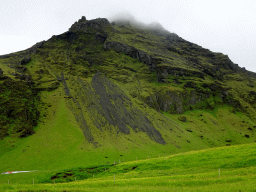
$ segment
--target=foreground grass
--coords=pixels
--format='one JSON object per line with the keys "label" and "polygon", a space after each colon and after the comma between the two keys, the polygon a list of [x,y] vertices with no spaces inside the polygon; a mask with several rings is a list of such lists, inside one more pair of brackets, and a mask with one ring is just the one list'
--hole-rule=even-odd
{"label": "foreground grass", "polygon": [[230,172],[234,176],[223,176],[223,178],[218,178],[215,173],[212,173],[212,177],[209,177],[209,173],[207,174],[201,174],[178,176],[163,176],[143,178],[129,179],[103,180],[91,180],[75,182],[71,183],[59,184],[47,184],[39,185],[41,184],[31,185],[16,185],[10,186],[6,185],[1,187],[4,191],[45,191],[251,191],[255,190],[254,184],[255,180],[255,175],[252,174],[243,176],[238,175],[234,175]]}
{"label": "foreground grass", "polygon": [[[84,180],[77,181],[66,183],[54,183],[50,180],[51,183],[32,185],[32,179],[36,173],[30,173],[31,184],[1,184],[0,191],[256,191],[255,183],[256,175],[256,144],[246,144],[242,145],[216,148],[191,152],[163,157],[144,160],[126,162],[111,167],[106,171],[94,173],[91,178]],[[2,175],[0,179],[9,179],[11,175]]]}

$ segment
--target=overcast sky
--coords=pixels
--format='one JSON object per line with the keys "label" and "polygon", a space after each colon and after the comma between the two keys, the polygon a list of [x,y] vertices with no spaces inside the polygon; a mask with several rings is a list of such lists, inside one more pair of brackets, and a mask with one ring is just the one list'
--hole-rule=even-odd
{"label": "overcast sky", "polygon": [[137,20],[148,24],[155,21],[160,23],[167,30],[175,33],[184,39],[197,44],[214,52],[221,52],[229,56],[230,59],[241,67],[245,67],[247,70],[256,72],[256,0],[128,0],[37,0],[1,0],[0,7],[0,55],[23,50],[31,46],[40,41],[49,39],[54,35],[62,34],[67,31],[72,24],[84,15],[89,20],[97,18],[108,18],[121,12],[128,12],[134,16]]}

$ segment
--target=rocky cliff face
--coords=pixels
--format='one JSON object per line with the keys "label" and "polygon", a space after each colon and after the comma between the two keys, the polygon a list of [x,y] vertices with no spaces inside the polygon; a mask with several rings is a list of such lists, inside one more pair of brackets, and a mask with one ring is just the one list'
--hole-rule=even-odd
{"label": "rocky cliff face", "polygon": [[[134,105],[129,97],[116,85],[102,74],[98,72],[92,78],[92,83],[85,82],[82,78],[73,79],[71,84],[68,85],[62,77],[66,93],[66,95],[70,97],[69,104],[71,110],[75,116],[78,123],[82,129],[85,137],[91,142],[94,141],[92,134],[92,127],[95,127],[102,132],[109,126],[113,129],[117,128],[117,133],[122,132],[120,133],[129,134],[130,132],[129,126],[135,132],[141,131],[146,133],[152,140],[157,142],[161,144],[165,143],[159,131],[154,127],[152,122]],[[69,87],[76,87],[79,88],[75,91],[70,91]],[[91,124],[91,127],[88,122],[89,120]],[[93,143],[96,145],[98,144],[95,142]],[[86,114],[83,112],[86,111]]]}
{"label": "rocky cliff face", "polygon": [[69,30],[69,31],[74,32],[82,32],[86,33],[101,32],[105,31],[106,27],[110,25],[109,21],[108,20],[104,18],[100,19],[89,20],[89,21],[83,16],[79,21],[74,23]]}

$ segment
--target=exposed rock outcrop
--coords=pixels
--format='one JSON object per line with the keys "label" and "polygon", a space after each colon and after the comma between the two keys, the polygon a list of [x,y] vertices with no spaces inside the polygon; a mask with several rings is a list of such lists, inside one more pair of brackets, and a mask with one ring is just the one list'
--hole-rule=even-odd
{"label": "exposed rock outcrop", "polygon": [[82,17],[79,21],[74,23],[69,29],[69,31],[76,32],[81,31],[79,32],[92,33],[96,33],[97,31],[100,32],[104,32],[107,26],[111,25],[110,24],[108,20],[104,18],[102,18],[91,20],[86,20],[85,17]]}
{"label": "exposed rock outcrop", "polygon": [[189,70],[183,68],[173,67],[169,65],[167,66],[164,65],[158,66],[160,64],[166,63],[169,61],[164,61],[163,59],[156,56],[150,55],[147,53],[143,51],[137,49],[131,46],[118,42],[113,41],[109,41],[104,44],[104,50],[113,50],[119,53],[123,53],[137,59],[142,62],[146,64],[150,69],[155,70],[158,74],[158,82],[165,82],[164,78],[165,79],[167,79],[169,75],[172,76],[196,76],[200,78],[204,78],[204,73],[199,71],[195,71]]}
{"label": "exposed rock outcrop", "polygon": [[188,82],[183,86],[189,88],[194,88],[194,90],[188,91],[185,90],[181,92],[167,90],[163,90],[149,96],[144,97],[141,99],[151,107],[159,111],[163,111],[168,112],[175,114],[181,114],[185,111],[195,109],[208,109],[213,110],[217,105],[226,104],[234,107],[238,109],[242,107],[241,106],[238,101],[231,96],[228,91],[230,89],[221,87],[218,83],[212,84],[205,84],[198,86],[192,82]]}
{"label": "exposed rock outcrop", "polygon": [[4,75],[4,71],[0,68],[0,80],[8,79],[8,77]]}
{"label": "exposed rock outcrop", "polygon": [[82,105],[87,107],[83,110],[88,112],[88,114],[93,123],[99,130],[103,131],[103,128],[108,125],[111,125],[117,129],[117,132],[121,132],[127,134],[131,133],[129,127],[131,127],[134,132],[142,131],[146,133],[153,140],[161,144],[166,144],[160,133],[153,125],[151,121],[136,107],[132,103],[128,96],[116,85],[103,75],[97,72],[93,77],[91,86],[89,83],[84,83],[79,77],[76,82],[79,83],[82,88],[77,92],[77,96],[83,101]]}
{"label": "exposed rock outcrop", "polygon": [[3,74],[3,71],[0,67],[0,78]]}
{"label": "exposed rock outcrop", "polygon": [[137,59],[143,63],[144,63],[151,69],[156,69],[157,64],[159,64],[163,62],[164,61],[160,58],[155,57],[157,56],[152,56],[145,52],[137,49],[131,46],[126,45],[122,43],[113,41],[109,41],[104,44],[104,50],[113,50],[119,53],[123,53]]}

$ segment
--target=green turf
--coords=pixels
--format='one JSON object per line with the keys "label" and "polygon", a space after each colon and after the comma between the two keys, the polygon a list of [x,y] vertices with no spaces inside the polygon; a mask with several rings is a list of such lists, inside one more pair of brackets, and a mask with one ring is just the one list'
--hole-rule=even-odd
{"label": "green turf", "polygon": [[[252,191],[256,190],[254,183],[256,176],[256,144],[245,144],[240,145],[224,147],[195,151],[155,158],[127,162],[123,162],[113,166],[107,167],[106,172],[104,168],[90,173],[79,171],[75,169],[70,169],[69,172],[75,174],[61,181],[71,181],[73,182],[58,184],[57,178],[55,185],[53,180],[49,180],[52,171],[41,171],[29,173],[23,173],[14,175],[1,175],[2,184],[0,189],[6,191],[30,191],[28,190],[41,191],[103,191],[183,191]],[[83,174],[88,176],[86,180],[74,181]],[[37,184],[47,178],[51,184]],[[26,178],[28,184],[21,184],[22,177]],[[33,186],[33,177],[35,184]],[[7,183],[9,179],[9,184]]]}

